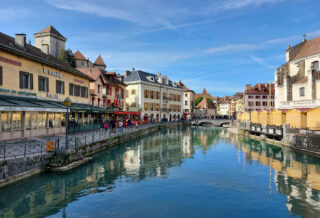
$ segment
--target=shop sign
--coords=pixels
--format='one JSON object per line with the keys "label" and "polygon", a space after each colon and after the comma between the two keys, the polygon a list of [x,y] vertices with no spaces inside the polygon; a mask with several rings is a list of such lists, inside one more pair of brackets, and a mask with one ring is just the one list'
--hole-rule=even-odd
{"label": "shop sign", "polygon": [[51,71],[44,68],[43,67],[43,72],[49,75],[56,76],[54,77],[62,78],[62,74],[58,72]]}
{"label": "shop sign", "polygon": [[84,81],[76,79],[73,80],[76,82],[82,84],[84,84]]}
{"label": "shop sign", "polygon": [[58,94],[49,94],[48,92],[47,97],[50,98],[58,99]]}
{"label": "shop sign", "polygon": [[17,61],[3,57],[0,56],[0,61],[14,65],[21,67],[22,66],[22,62]]}
{"label": "shop sign", "polygon": [[11,89],[13,90],[0,88],[0,92],[2,92],[10,94],[22,95],[31,96],[38,96],[36,95],[38,94],[29,92],[23,91],[18,91]]}

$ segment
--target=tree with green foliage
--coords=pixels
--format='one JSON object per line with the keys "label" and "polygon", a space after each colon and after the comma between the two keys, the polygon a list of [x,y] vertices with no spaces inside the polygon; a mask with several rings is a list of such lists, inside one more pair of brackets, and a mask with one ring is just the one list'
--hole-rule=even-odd
{"label": "tree with green foliage", "polygon": [[197,97],[194,101],[194,106],[197,106],[203,99],[203,97],[201,96],[199,97]]}
{"label": "tree with green foliage", "polygon": [[208,97],[207,96],[207,101],[212,105],[214,105],[212,99]]}
{"label": "tree with green foliage", "polygon": [[76,62],[74,56],[74,55],[71,49],[66,50],[62,49],[61,50],[58,58],[62,61],[66,62],[68,64],[73,67],[76,67]]}

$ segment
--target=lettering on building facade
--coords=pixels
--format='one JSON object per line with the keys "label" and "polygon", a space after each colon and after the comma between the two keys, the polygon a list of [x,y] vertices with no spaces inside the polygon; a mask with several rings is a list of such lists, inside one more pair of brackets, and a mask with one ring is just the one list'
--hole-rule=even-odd
{"label": "lettering on building facade", "polygon": [[22,66],[22,62],[17,61],[3,57],[0,56],[0,61],[14,65],[21,67]]}
{"label": "lettering on building facade", "polygon": [[54,77],[62,78],[62,74],[57,72],[51,71],[44,68],[43,67],[43,72],[49,75],[56,76]]}

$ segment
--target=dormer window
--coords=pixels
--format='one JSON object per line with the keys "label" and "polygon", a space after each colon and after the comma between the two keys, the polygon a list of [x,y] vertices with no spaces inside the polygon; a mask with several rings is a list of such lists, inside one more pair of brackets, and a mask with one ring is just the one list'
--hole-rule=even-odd
{"label": "dormer window", "polygon": [[148,76],[147,79],[152,82],[154,82],[154,77],[152,76]]}

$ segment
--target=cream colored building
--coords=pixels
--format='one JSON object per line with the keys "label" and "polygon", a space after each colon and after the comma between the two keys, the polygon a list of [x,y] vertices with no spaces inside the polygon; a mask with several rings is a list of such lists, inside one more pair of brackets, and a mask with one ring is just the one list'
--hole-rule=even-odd
{"label": "cream colored building", "polygon": [[154,119],[159,121],[164,118],[171,120],[182,118],[183,112],[182,113],[183,105],[183,97],[184,89],[178,86],[177,83],[171,81],[166,76],[159,73],[156,75],[141,71],[134,70],[130,71],[126,71],[125,75],[124,82],[127,85],[126,90],[127,94],[126,97],[127,111],[137,111],[141,112],[142,118],[145,119]]}
{"label": "cream colored building", "polygon": [[285,52],[286,56],[286,63],[278,68],[275,73],[275,94],[276,98],[275,103],[275,107],[278,109],[307,108],[311,108],[320,107],[320,73],[319,69],[320,53],[320,37],[309,40],[304,39],[302,42],[292,47],[289,46]]}
{"label": "cream colored building", "polygon": [[183,100],[183,112],[185,116],[189,119],[192,118],[192,117],[194,113],[194,100],[195,92],[192,90],[191,90],[180,81],[178,82],[178,86],[183,88],[184,89]]}

